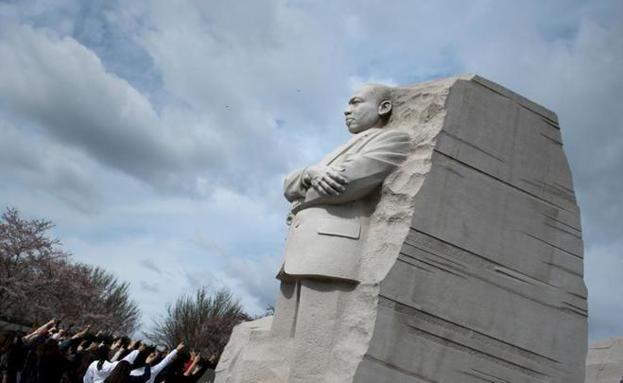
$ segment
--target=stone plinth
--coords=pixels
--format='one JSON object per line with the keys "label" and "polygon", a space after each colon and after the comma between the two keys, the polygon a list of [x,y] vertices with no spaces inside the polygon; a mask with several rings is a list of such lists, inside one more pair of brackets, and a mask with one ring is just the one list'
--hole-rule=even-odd
{"label": "stone plinth", "polygon": [[[554,113],[482,77],[466,75],[393,90],[394,110],[386,128],[410,132],[414,145],[406,161],[384,182],[380,199],[370,219],[369,232],[362,247],[360,282],[338,312],[339,329],[329,350],[330,363],[320,381],[332,382],[521,383],[548,382],[583,383],[587,324],[586,289],[583,280],[583,250],[579,213],[574,194],[570,171],[562,147],[560,129]],[[217,382],[307,382],[306,377],[289,375],[292,351],[306,347],[291,340],[271,337],[269,319],[239,326],[217,369]]]}

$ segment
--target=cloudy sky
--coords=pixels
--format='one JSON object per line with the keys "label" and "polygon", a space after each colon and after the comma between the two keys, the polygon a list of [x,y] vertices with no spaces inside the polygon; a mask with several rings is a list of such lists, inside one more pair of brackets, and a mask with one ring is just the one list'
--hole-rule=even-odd
{"label": "cloudy sky", "polygon": [[249,311],[259,313],[272,302],[278,285],[274,279],[286,233],[284,218],[287,206],[281,195],[281,180],[289,170],[313,161],[347,137],[341,112],[352,87],[367,81],[406,84],[467,72],[478,73],[557,111],[581,209],[585,242],[586,280],[590,295],[590,340],[623,334],[623,121],[618,114],[623,108],[623,1],[550,1],[334,1],[286,0],[211,1],[17,0],[0,2],[0,204],[17,207],[26,217],[44,217],[56,222],[55,233],[79,261],[103,266],[132,284],[132,297],[140,303],[146,325],[178,296],[204,285],[212,289],[227,286],[235,292]]}

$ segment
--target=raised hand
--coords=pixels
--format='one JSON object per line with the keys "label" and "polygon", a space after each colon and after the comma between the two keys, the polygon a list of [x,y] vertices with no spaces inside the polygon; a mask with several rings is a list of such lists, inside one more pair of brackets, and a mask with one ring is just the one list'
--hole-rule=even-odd
{"label": "raised hand", "polygon": [[89,330],[91,326],[92,325],[87,325],[85,328],[72,336],[71,339],[79,339],[85,336]]}
{"label": "raised hand", "polygon": [[80,352],[84,350],[84,346],[86,345],[88,341],[85,340],[81,342],[77,347],[77,351]]}
{"label": "raised hand", "polygon": [[151,364],[158,356],[158,352],[154,351],[155,352],[150,353],[146,359],[146,363],[149,364]]}
{"label": "raised hand", "polygon": [[184,344],[182,341],[176,348],[176,349],[178,352],[182,350],[184,348]]}
{"label": "raised hand", "polygon": [[185,370],[184,376],[190,376],[194,371],[201,358],[201,356],[199,352],[195,353],[191,351],[191,358],[192,362],[190,366]]}

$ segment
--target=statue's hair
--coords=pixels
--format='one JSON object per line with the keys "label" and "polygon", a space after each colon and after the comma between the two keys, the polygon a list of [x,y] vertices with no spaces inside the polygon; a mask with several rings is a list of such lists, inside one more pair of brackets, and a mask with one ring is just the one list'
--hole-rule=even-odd
{"label": "statue's hair", "polygon": [[380,101],[378,102],[387,100],[392,101],[391,93],[392,89],[392,88],[386,85],[373,83],[369,83],[364,85],[365,88],[372,88],[372,94]]}
{"label": "statue's hair", "polygon": [[[364,88],[370,88],[371,92],[378,101],[379,104],[384,101],[390,101],[393,105],[392,94],[392,88],[386,85],[373,83],[363,85]],[[386,114],[381,116],[382,119],[386,121],[388,120],[391,114],[391,109],[390,112]]]}

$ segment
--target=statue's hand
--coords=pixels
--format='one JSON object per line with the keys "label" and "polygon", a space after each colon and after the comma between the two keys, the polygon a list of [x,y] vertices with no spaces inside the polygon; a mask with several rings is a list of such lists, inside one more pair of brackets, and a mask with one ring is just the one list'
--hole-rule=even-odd
{"label": "statue's hand", "polygon": [[307,168],[306,173],[310,184],[319,194],[327,196],[331,195],[336,196],[341,194],[346,190],[345,186],[348,184],[348,180],[339,172],[343,169],[337,169],[333,167],[318,165],[320,166],[314,166]]}

